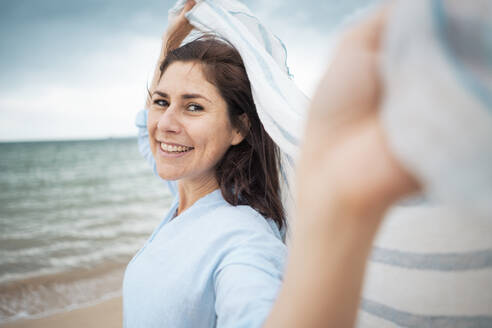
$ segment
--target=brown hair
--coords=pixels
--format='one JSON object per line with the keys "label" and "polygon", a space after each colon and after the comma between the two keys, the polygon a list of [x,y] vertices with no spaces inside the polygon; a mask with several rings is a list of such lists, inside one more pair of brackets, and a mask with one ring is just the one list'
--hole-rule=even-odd
{"label": "brown hair", "polygon": [[[242,60],[238,52],[229,44],[212,36],[204,36],[177,48],[169,51],[160,66],[161,77],[170,64],[179,61],[201,63],[204,74],[209,82],[216,86],[227,105],[229,118],[233,126],[241,131],[245,138],[240,144],[231,146],[216,166],[216,178],[225,200],[232,205],[249,205],[267,218],[273,219],[281,230],[285,228],[285,217],[280,195],[279,171],[280,165],[280,153],[278,147],[266,132],[258,116],[252,95],[250,83]],[[249,124],[245,124],[240,118],[244,113],[249,120]]]}

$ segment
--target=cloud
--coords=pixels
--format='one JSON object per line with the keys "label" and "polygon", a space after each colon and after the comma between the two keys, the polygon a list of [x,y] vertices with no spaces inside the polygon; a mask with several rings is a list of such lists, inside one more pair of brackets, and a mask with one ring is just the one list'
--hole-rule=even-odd
{"label": "cloud", "polygon": [[69,74],[57,71],[49,72],[36,71],[31,73],[26,83],[9,90],[1,90],[0,95],[0,140],[32,140],[37,139],[88,138],[129,135],[135,135],[133,123],[135,114],[143,105],[145,97],[147,81],[151,75],[160,44],[157,38],[134,37],[125,39],[125,47],[94,51],[87,54],[85,59],[76,67],[72,68]]}
{"label": "cloud", "polygon": [[[136,112],[142,107],[147,80],[151,75],[160,46],[160,37],[167,24],[167,11],[175,1],[151,0],[144,3],[131,0],[98,0],[72,1],[52,0],[38,1],[37,0],[0,1],[0,128],[0,140],[102,137],[118,135],[134,135],[133,119]],[[332,2],[281,0],[251,0],[244,2],[258,15],[265,25],[283,40],[289,51],[288,62],[300,87],[309,95],[313,90],[320,75],[324,70],[333,39],[330,33],[348,14],[365,5],[368,1],[356,0]]]}
{"label": "cloud", "polygon": [[145,8],[134,1],[67,1],[51,0],[49,1],[12,1],[2,2],[0,21],[0,69],[3,73],[0,77],[0,85],[2,89],[15,87],[20,84],[28,83],[32,73],[38,72],[47,78],[60,78],[60,75],[69,74],[77,67],[84,64],[85,58],[93,52],[115,49],[125,49],[127,39],[135,36],[159,38],[167,23],[167,10],[172,1],[158,1],[146,2]]}
{"label": "cloud", "polygon": [[348,0],[339,2],[310,0],[301,1],[287,0],[271,0],[261,2],[257,1],[251,4],[252,9],[266,27],[280,38],[285,44],[288,50],[288,64],[298,85],[308,96],[312,95],[331,58],[332,52],[336,43],[337,33],[346,23],[359,16],[370,6],[379,1]]}
{"label": "cloud", "polygon": [[37,101],[24,100],[20,97],[0,100],[0,106],[8,108],[0,123],[0,139],[9,140],[63,139],[65,138],[74,139],[129,135],[134,129],[132,125],[134,118],[134,109],[142,105],[142,100],[127,95],[134,93],[133,88],[129,87],[87,88],[83,90],[76,88],[70,88],[52,85],[43,87],[35,96]]}

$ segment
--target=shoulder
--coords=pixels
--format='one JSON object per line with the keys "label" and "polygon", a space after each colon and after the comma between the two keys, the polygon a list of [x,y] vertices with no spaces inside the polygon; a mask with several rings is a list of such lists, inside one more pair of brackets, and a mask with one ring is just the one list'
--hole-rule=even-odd
{"label": "shoulder", "polygon": [[211,208],[201,215],[199,225],[202,233],[202,237],[209,243],[217,245],[221,253],[236,252],[239,250],[246,252],[264,252],[284,256],[286,251],[286,246],[277,227],[273,221],[264,217],[251,207],[242,205],[234,206],[221,199]]}
{"label": "shoulder", "polygon": [[239,232],[248,233],[267,234],[277,239],[282,240],[281,235],[277,226],[272,219],[266,218],[250,206],[244,205],[232,206],[225,201],[208,213],[207,217],[207,221],[214,224],[215,227],[223,231],[241,233]]}
{"label": "shoulder", "polygon": [[212,237],[220,244],[219,261],[214,274],[215,277],[226,268],[229,268],[227,272],[236,271],[242,276],[245,274],[252,275],[259,274],[261,277],[263,274],[280,279],[282,275],[283,270],[287,256],[287,248],[281,237],[280,233],[272,220],[265,218],[255,210],[249,206],[233,206],[228,204],[227,206],[222,206],[211,213],[211,222],[213,222],[216,231]]}
{"label": "shoulder", "polygon": [[216,191],[200,202],[193,213],[188,213],[193,216],[189,221],[187,225],[191,230],[187,232],[188,236],[193,235],[195,245],[202,249],[206,249],[208,254],[215,257],[219,263],[255,263],[260,259],[277,263],[282,263],[286,255],[286,247],[275,224],[270,220],[264,217],[250,206],[232,206],[223,199],[220,191]]}

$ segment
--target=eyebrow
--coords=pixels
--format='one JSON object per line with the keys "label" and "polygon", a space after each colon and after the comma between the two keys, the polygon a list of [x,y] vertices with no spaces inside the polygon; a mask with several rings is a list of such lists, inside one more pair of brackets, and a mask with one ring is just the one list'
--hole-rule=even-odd
{"label": "eyebrow", "polygon": [[[191,94],[184,94],[180,97],[183,99],[191,99],[200,98],[205,100],[209,102],[211,102],[209,99],[199,94],[193,93]],[[170,98],[169,95],[163,92],[159,91],[155,91],[151,94],[153,95],[156,94],[165,98]]]}

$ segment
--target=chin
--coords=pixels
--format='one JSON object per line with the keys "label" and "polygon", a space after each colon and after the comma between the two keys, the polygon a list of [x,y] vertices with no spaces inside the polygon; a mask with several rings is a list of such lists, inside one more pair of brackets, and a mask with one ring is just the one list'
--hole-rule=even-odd
{"label": "chin", "polygon": [[178,180],[182,178],[182,172],[178,172],[174,170],[174,166],[166,165],[159,165],[159,163],[156,163],[157,167],[156,166],[156,171],[159,177],[165,180],[170,181],[174,181]]}
{"label": "chin", "polygon": [[164,172],[160,172],[158,169],[157,172],[160,178],[161,178],[168,181],[175,181],[180,179],[181,177],[180,175],[174,174],[170,174],[168,171]]}

